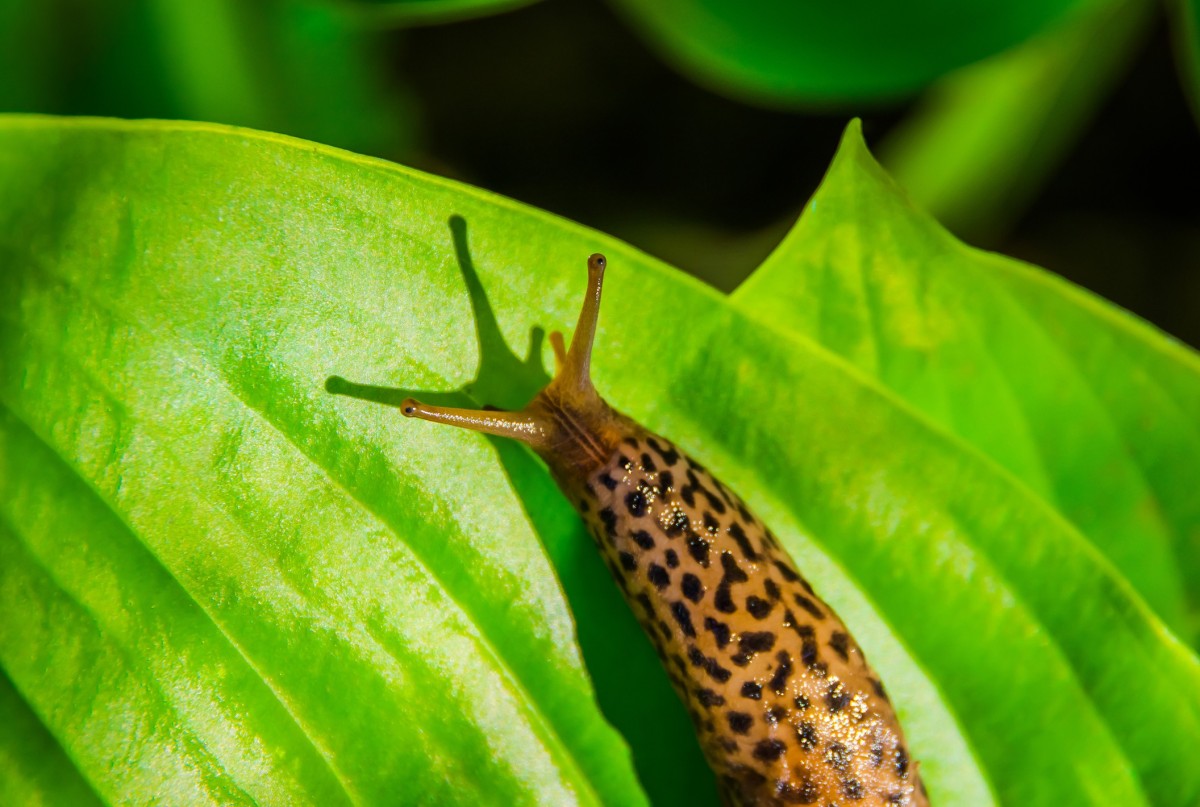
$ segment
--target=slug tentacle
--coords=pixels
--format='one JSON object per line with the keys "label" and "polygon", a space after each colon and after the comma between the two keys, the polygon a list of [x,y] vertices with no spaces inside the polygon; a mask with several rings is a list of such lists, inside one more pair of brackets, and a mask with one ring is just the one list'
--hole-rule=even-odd
{"label": "slug tentacle", "polygon": [[516,439],[528,444],[544,458],[562,485],[566,480],[581,478],[607,461],[631,422],[608,406],[597,393],[590,378],[590,361],[598,319],[606,259],[603,255],[594,254],[588,258],[588,288],[569,349],[564,350],[562,333],[554,332],[550,336],[558,364],[556,375],[523,409],[513,412],[472,410],[426,405],[412,399],[405,400],[401,407],[404,415]]}
{"label": "slug tentacle", "polygon": [[562,331],[554,331],[549,334],[549,339],[555,354],[556,364],[556,372],[560,374],[566,363],[567,357]]}
{"label": "slug tentacle", "polygon": [[457,409],[424,405],[410,399],[402,403],[403,414],[518,439],[530,445],[546,462],[559,485],[583,517],[614,578],[657,651],[694,724],[701,747],[719,779],[723,799],[730,805],[816,804],[927,807],[929,800],[884,687],[842,622],[802,576],[777,539],[734,492],[674,444],[609,407],[592,386],[590,367],[606,260],[598,254],[588,258],[588,291],[568,350],[560,332],[550,334],[557,365],[556,376],[521,410],[514,412]]}
{"label": "slug tentacle", "polygon": [[535,447],[545,444],[547,440],[545,424],[536,417],[523,411],[511,412],[491,410],[477,410],[429,405],[408,397],[400,406],[404,416],[452,425],[467,429],[516,439]]}

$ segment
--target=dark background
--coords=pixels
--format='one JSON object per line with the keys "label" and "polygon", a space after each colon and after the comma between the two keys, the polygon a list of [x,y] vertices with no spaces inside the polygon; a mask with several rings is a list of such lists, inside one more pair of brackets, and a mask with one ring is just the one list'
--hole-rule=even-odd
{"label": "dark background", "polygon": [[[666,65],[601,0],[554,0],[493,17],[407,31],[391,37],[391,67],[417,97],[423,128],[413,165],[475,184],[609,232],[727,291],[739,284],[783,236],[822,177],[849,117],[862,116],[868,145],[875,146],[911,109],[910,102],[813,113],[764,109],[723,98],[686,80]],[[1193,346],[1200,346],[1200,139],[1179,81],[1166,20],[1158,19],[1118,84],[1009,232],[989,242],[968,241],[1048,268],[1131,310]]]}

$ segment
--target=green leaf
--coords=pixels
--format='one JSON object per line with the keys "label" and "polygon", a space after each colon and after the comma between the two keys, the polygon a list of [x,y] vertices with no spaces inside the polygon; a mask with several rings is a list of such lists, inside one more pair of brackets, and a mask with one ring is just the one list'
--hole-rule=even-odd
{"label": "green leaf", "polygon": [[1182,81],[1188,93],[1194,115],[1200,123],[1200,0],[1174,0],[1170,4],[1174,26],[1174,35]]}
{"label": "green leaf", "polygon": [[1154,8],[1145,0],[1093,0],[1077,6],[1065,20],[1012,49],[946,76],[931,88],[915,110],[891,131],[880,149],[880,161],[918,203],[955,234],[992,242],[1014,222],[1093,116],[1095,110],[1127,66],[1136,47],[1142,43]]}
{"label": "green leaf", "polygon": [[0,774],[0,803],[15,805],[77,805],[81,807],[101,804],[57,743],[29,708],[6,675],[0,674]]}
{"label": "green leaf", "polygon": [[958,4],[926,0],[901,4],[882,0],[852,3],[824,2],[739,2],[735,0],[616,0],[617,5],[651,44],[688,76],[732,96],[777,104],[886,98],[914,92],[947,72],[1015,45],[1058,19],[1079,0],[995,0]]}
{"label": "green leaf", "polygon": [[454,22],[509,11],[531,4],[538,0],[326,0],[330,5],[357,20],[371,23],[402,26]]}
{"label": "green leaf", "polygon": [[[184,4],[171,0],[55,0],[12,0],[0,7],[0,110],[190,119],[248,126],[305,137],[373,153],[397,155],[409,149],[413,137],[412,104],[400,90],[383,81],[381,42],[344,13],[320,0],[263,0],[253,3],[219,0]],[[65,35],[62,20],[76,21]]]}
{"label": "green leaf", "polygon": [[362,399],[396,403],[410,392],[509,407],[525,400],[543,378],[541,333],[574,323],[587,253],[603,249],[611,260],[594,366],[598,385],[615,405],[687,447],[747,498],[851,627],[887,683],[937,804],[1183,804],[1200,797],[1189,741],[1200,733],[1200,667],[1074,526],[1022,483],[830,351],[733,306],[724,297],[610,238],[477,190],[306,142],[216,126],[7,117],[0,128],[0,435],[0,668],[102,800],[136,801],[166,785],[185,803],[285,800],[448,803],[644,803],[626,748],[595,705],[628,741],[646,794],[655,802],[717,803],[681,706],[576,518],[533,456],[522,447],[412,421]]}
{"label": "green leaf", "polygon": [[805,215],[772,256],[733,296],[740,305],[845,357],[924,414],[1007,469],[1048,504],[1061,512],[1102,551],[1168,624],[1191,640],[1200,624],[1200,502],[1190,481],[1200,472],[1200,361],[1195,353],[1128,314],[1034,267],[965,246],[915,207],[869,155],[856,125],[847,133],[837,159]]}

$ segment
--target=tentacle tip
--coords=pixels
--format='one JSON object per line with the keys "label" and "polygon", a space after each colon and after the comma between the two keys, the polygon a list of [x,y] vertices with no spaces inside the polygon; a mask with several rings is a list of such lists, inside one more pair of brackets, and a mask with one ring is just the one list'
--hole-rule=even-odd
{"label": "tentacle tip", "polygon": [[600,253],[593,253],[588,260],[588,268],[593,271],[602,272],[605,268],[607,264],[606,257]]}
{"label": "tentacle tip", "polygon": [[417,411],[420,404],[419,402],[412,398],[406,398],[401,405],[402,414],[407,417],[413,417],[417,415]]}

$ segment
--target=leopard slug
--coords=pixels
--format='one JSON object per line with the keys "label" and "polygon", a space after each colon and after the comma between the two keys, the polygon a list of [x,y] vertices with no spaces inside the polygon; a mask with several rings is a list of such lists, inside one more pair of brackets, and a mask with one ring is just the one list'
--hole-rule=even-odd
{"label": "leopard slug", "polygon": [[587,295],[568,351],[560,333],[551,334],[558,369],[553,379],[521,411],[468,410],[425,405],[409,398],[400,405],[404,415],[522,440],[544,459],[560,488],[581,514],[617,583],[654,646],[691,717],[703,752],[717,775],[722,798],[728,805],[928,805],[928,799],[885,689],[843,624],[800,574],[776,538],[735,493],[679,448],[611,408],[597,393],[590,379],[590,359],[597,323],[606,259],[597,253],[589,258]]}

